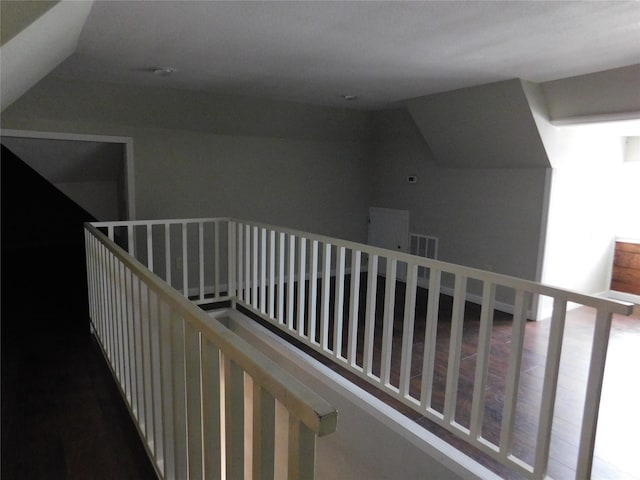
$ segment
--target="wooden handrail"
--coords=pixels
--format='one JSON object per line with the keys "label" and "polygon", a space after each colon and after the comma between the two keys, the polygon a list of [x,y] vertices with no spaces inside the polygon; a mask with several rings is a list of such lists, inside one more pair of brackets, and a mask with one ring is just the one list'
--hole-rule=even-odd
{"label": "wooden handrail", "polygon": [[[198,289],[200,303],[227,300],[248,310],[501,462],[530,478],[543,478],[547,469],[566,312],[569,302],[596,309],[594,342],[590,359],[579,454],[581,473],[590,469],[609,330],[613,314],[631,315],[633,304],[542,284],[537,282],[345,240],[257,222],[222,217],[208,218],[92,223],[85,227],[129,268],[155,289],[174,310],[239,365],[313,432],[320,436],[333,432],[336,427],[336,411],[302,385],[295,382],[220,324],[213,325],[205,313],[189,300],[187,228],[192,224],[199,224],[198,251],[200,282]],[[550,319],[552,331],[545,367],[541,418],[536,441],[535,461],[530,464],[511,454],[525,324],[540,297],[552,300],[553,314]],[[483,438],[484,393],[491,351],[490,337],[494,310],[503,310],[513,314],[515,341],[510,353],[511,368],[508,375],[507,398],[499,443]],[[165,225],[164,250],[169,253],[170,225],[181,225],[183,274],[181,294],[97,230],[106,227],[111,238],[115,228],[127,228],[129,249],[135,255],[135,226],[146,226],[148,264],[152,264],[153,225]],[[456,422],[458,373],[465,304],[468,299],[481,305],[481,331],[469,429]],[[439,294],[450,289],[453,298],[444,409],[431,405]],[[428,298],[425,332],[426,351],[422,365],[420,393],[417,397],[410,392],[411,358],[419,268],[429,271]],[[202,229],[208,223],[225,224],[228,238],[214,236],[215,249],[226,243],[227,289],[225,295],[216,269],[213,297],[204,298],[204,259]],[[399,275],[406,286],[404,298],[396,298],[395,282],[385,283],[381,359],[374,360],[373,352],[378,274],[390,280],[398,278],[401,263],[406,265],[406,277]],[[391,351],[395,340],[403,340],[398,386],[391,383]],[[401,333],[393,333],[395,305],[405,306]],[[360,275],[367,271],[365,311],[358,313],[362,306]],[[469,280],[483,284],[481,296],[467,288]],[[348,293],[345,284],[348,254],[351,258],[351,277]],[[166,277],[170,276],[171,256],[166,252]],[[498,300],[498,289],[505,289],[507,303]],[[379,259],[386,260],[386,272],[378,272]],[[349,336],[346,350],[342,345],[343,333]],[[372,369],[374,362],[380,371],[379,377]],[[216,251],[215,268],[221,263]],[[307,277],[309,281],[308,295],[304,282]],[[363,312],[364,326],[358,324]],[[361,332],[365,340],[358,345]]]}
{"label": "wooden handrail", "polygon": [[271,360],[218,322],[212,322],[205,312],[168,285],[159,277],[117,245],[111,241],[91,223],[85,223],[85,228],[123,263],[155,290],[162,294],[163,300],[169,304],[208,339],[222,350],[224,354],[235,362],[285,407],[304,423],[312,431],[320,437],[334,432],[337,424],[337,412],[331,405],[293,377],[286,373]]}
{"label": "wooden handrail", "polygon": [[392,251],[383,248],[289,228],[276,226],[264,223],[244,220],[230,217],[211,217],[213,218],[169,219],[105,222],[93,222],[89,224],[96,227],[139,225],[181,224],[188,223],[220,221],[234,222],[275,231],[289,235],[301,236],[308,239],[338,246],[384,257],[391,257],[399,261],[414,264],[420,267],[430,268],[479,280],[483,280],[520,290],[525,290],[535,294],[564,299],[570,302],[574,302],[598,309],[603,308],[614,313],[624,315],[630,315],[633,310],[633,303],[600,297],[515,277],[456,264],[417,256],[402,252]]}

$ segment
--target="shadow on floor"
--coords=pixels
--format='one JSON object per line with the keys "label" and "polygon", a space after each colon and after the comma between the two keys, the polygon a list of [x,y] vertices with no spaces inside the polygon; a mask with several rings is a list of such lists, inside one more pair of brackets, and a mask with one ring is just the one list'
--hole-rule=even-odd
{"label": "shadow on floor", "polygon": [[156,480],[157,477],[96,341],[89,332],[82,333],[50,330],[44,334],[3,332],[2,345],[2,414],[1,475],[4,480],[58,479],[81,480],[109,480],[113,479]]}

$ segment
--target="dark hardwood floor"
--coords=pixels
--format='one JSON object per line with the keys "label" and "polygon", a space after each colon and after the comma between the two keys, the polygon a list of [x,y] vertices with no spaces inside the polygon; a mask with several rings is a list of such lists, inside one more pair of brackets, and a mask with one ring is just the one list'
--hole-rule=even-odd
{"label": "dark hardwood floor", "polygon": [[[44,314],[38,320],[25,317],[21,329],[2,329],[2,478],[10,480],[51,479],[109,479],[155,480],[156,476],[114,380],[94,338],[87,331],[56,329],[55,325],[64,321]],[[596,447],[593,480],[623,480],[640,479],[637,433],[640,429],[640,311],[631,317],[615,317],[612,329]],[[567,343],[564,349],[560,377],[559,399],[556,408],[558,426],[554,431],[551,447],[550,476],[556,479],[574,478],[574,468],[570,460],[575,456],[581,407],[578,403],[584,372],[581,366],[589,342],[593,312],[585,307],[569,312],[566,329]],[[519,455],[530,460],[530,443],[537,420],[536,400],[541,379],[541,365],[548,336],[548,322],[529,322],[527,327],[521,398],[518,409],[531,414],[519,422],[516,446]],[[510,338],[511,324],[509,315],[495,313],[485,425],[483,431],[488,438],[494,435],[500,420],[502,384],[499,380],[504,372]],[[463,425],[467,420],[478,330],[478,308],[472,304],[466,304],[465,313],[458,418]],[[333,364],[333,368],[389,403],[421,425],[445,439],[507,479],[520,478],[443,429]],[[446,356],[450,331],[448,299],[443,295],[437,341],[439,348],[437,378],[446,377]],[[424,332],[417,321],[414,337],[414,356],[422,355]],[[399,360],[392,360],[392,383],[397,381]],[[435,388],[434,407],[441,403],[442,391]],[[396,312],[396,329],[401,327],[401,312]],[[411,382],[417,382],[420,372],[417,368]],[[379,359],[379,342],[374,356]]]}
{"label": "dark hardwood floor", "polygon": [[[631,317],[614,316],[604,381],[592,475],[592,480],[640,480],[640,444],[635,434],[640,429],[640,309]],[[588,360],[592,338],[595,311],[585,306],[568,312],[559,375],[558,397],[555,408],[548,474],[556,480],[574,479],[575,475],[580,423],[582,417]],[[517,410],[516,428],[513,454],[528,462],[533,463],[536,433],[540,414],[540,401],[550,321],[527,322]],[[512,319],[510,315],[498,311],[494,314],[482,436],[496,443],[499,437],[504,397],[504,380],[507,371],[511,341]],[[477,460],[504,478],[516,480],[525,477],[510,470],[408,407],[301,343],[293,341],[303,350]],[[456,415],[456,421],[468,428],[478,345],[480,307],[467,301],[465,308]],[[438,324],[432,406],[441,411],[443,406],[451,330],[452,298],[441,294]],[[411,393],[415,398],[419,397],[424,345],[426,290],[419,288],[413,341]],[[398,386],[402,333],[404,292],[402,283],[398,284],[394,317],[390,382]],[[379,374],[381,353],[384,295],[384,278],[378,277],[373,373]],[[361,366],[366,289],[366,279],[363,275],[361,280],[358,361]],[[347,323],[345,319],[343,334],[343,353],[347,348]],[[290,337],[254,316],[261,323],[285,338]],[[334,300],[331,294],[329,313],[333,318]],[[329,331],[333,331],[332,319]]]}
{"label": "dark hardwood floor", "polygon": [[94,338],[88,331],[84,333],[61,331],[50,328],[45,335],[38,335],[37,331],[3,332],[2,345],[2,426],[1,476],[4,480],[157,480],[156,475],[108,367]]}

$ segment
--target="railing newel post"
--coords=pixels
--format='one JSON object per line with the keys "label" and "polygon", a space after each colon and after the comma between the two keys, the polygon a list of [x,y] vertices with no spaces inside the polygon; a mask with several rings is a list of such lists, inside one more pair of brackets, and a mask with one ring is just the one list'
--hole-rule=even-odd
{"label": "railing newel post", "polygon": [[612,312],[598,309],[596,315],[595,326],[593,334],[592,347],[587,380],[584,409],[581,428],[577,464],[576,478],[591,478],[591,474],[595,444],[596,432],[604,375],[610,333],[612,321]]}

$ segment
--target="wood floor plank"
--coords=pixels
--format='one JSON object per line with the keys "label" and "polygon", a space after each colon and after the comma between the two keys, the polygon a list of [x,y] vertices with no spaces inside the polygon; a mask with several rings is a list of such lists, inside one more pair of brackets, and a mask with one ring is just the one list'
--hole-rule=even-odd
{"label": "wood floor plank", "polygon": [[40,337],[26,334],[2,336],[2,480],[110,480],[114,479],[157,480],[156,475],[120,394],[95,340],[90,334],[71,334],[65,331]]}
{"label": "wood floor plank", "polygon": [[[27,328],[2,337],[2,478],[10,480],[51,479],[108,479],[155,480],[156,476],[108,368],[93,337],[87,333],[67,335],[52,329],[38,339]],[[614,316],[601,407],[592,480],[640,480],[640,460],[637,454],[637,440],[627,433],[640,431],[640,390],[638,370],[640,363],[640,311],[630,318]],[[555,420],[551,445],[549,473],[555,479],[573,478],[575,468],[568,459],[575,455],[581,411],[579,390],[584,387],[583,363],[589,344],[593,312],[585,307],[569,312],[567,322],[568,347],[563,352]],[[525,336],[513,453],[527,461],[533,461],[532,444],[539,414],[540,393],[549,325],[544,322],[527,322]],[[494,315],[482,434],[493,442],[499,439],[505,376],[507,371],[511,324],[509,315],[498,312]],[[456,417],[463,424],[468,425],[477,351],[480,309],[468,302],[465,310]],[[386,402],[408,417],[482,463],[506,479],[522,478],[411,409],[335,364],[329,363],[331,368]],[[451,299],[443,295],[440,300],[436,360],[433,379],[432,406],[437,409],[443,409],[450,333]],[[424,344],[426,291],[418,291],[410,385],[410,394],[419,398]],[[403,308],[399,305],[394,312],[394,337],[391,350],[391,384],[398,385]],[[382,343],[382,298],[377,298],[376,305],[374,371],[379,371]],[[365,309],[362,304],[358,334],[363,335]],[[344,352],[349,332],[343,331],[342,339]],[[307,352],[322,361],[329,362],[314,351]],[[384,291],[383,279],[379,281],[378,296]],[[405,294],[398,289],[396,296],[400,299]],[[351,283],[345,280],[346,295]],[[367,298],[360,292],[361,302]]]}
{"label": "wood floor plank", "polygon": [[[640,375],[640,311],[630,317],[614,316],[601,406],[592,480],[632,479],[640,480],[640,460],[636,452],[638,443],[625,432],[640,431]],[[584,307],[568,311],[561,363],[550,454],[549,475],[558,480],[575,478],[575,462],[584,397],[587,368],[595,311]],[[545,360],[550,330],[548,321],[530,322],[526,324],[519,391],[517,402],[513,454],[530,463],[534,462],[534,443],[538,426]],[[496,444],[499,440],[512,329],[512,316],[495,310],[493,320],[482,435]],[[298,345],[303,350],[424,427],[447,441],[506,479],[518,480],[525,477],[511,471],[422,416],[415,411],[314,351]],[[469,426],[480,322],[480,307],[468,301],[465,306],[455,419],[463,425]],[[443,412],[451,332],[452,298],[440,294],[431,404],[437,411]],[[419,401],[421,386],[428,291],[419,288],[416,301],[412,366],[409,393]],[[378,278],[372,371],[378,375],[382,353],[382,322],[384,299],[384,278]],[[399,385],[400,352],[404,305],[395,305],[391,359],[390,384]],[[404,298],[403,283],[397,282],[396,298]],[[359,335],[364,329],[363,303],[358,328]],[[627,407],[623,415],[619,414],[622,397]],[[362,338],[356,355],[361,363]],[[360,299],[366,298],[365,292],[360,290]],[[366,288],[366,282],[361,279],[362,288]]]}

